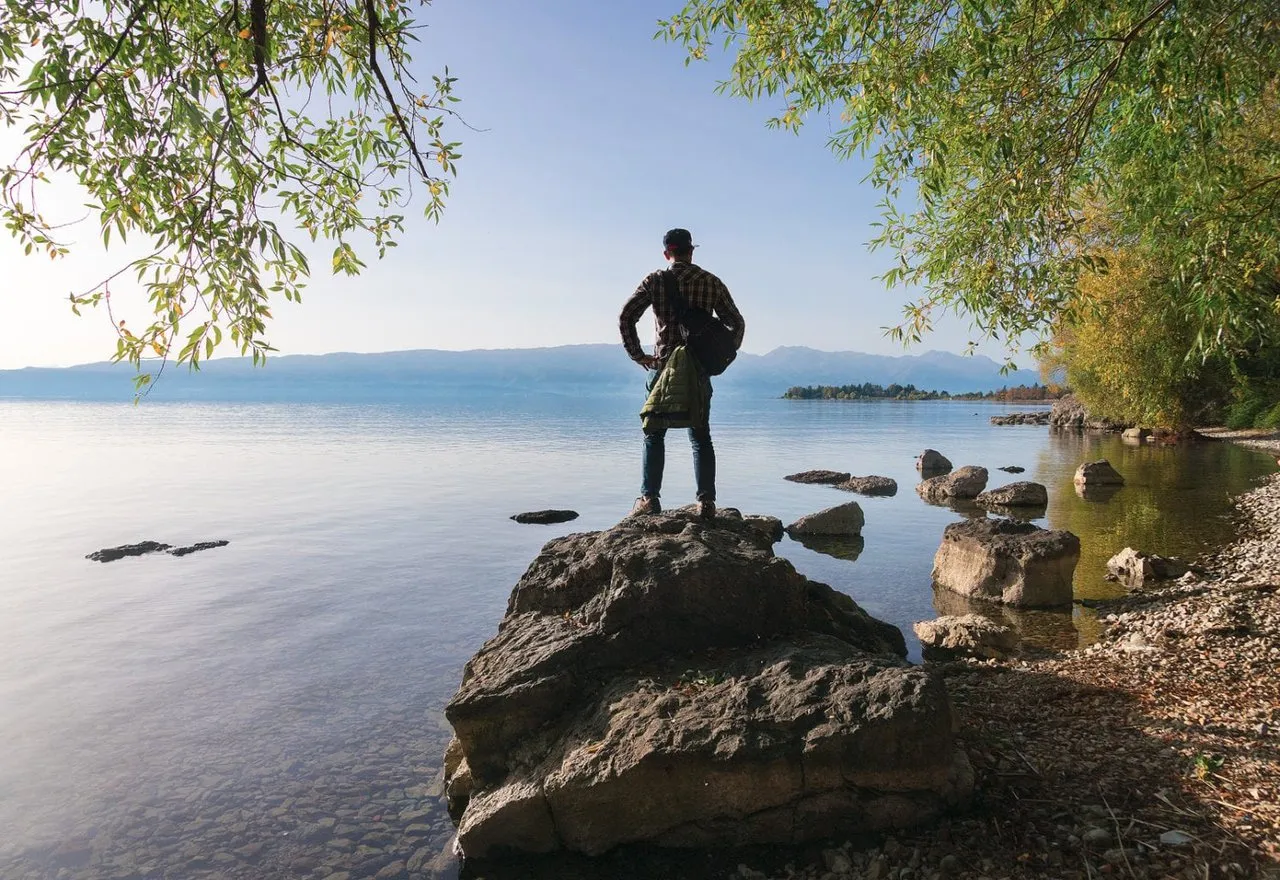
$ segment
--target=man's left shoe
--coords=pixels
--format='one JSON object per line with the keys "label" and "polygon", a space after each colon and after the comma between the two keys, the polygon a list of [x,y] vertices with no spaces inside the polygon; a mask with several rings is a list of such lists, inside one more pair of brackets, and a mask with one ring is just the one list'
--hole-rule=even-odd
{"label": "man's left shoe", "polygon": [[716,507],[713,501],[702,500],[697,502],[696,507],[696,513],[698,517],[709,520],[714,518],[716,513]]}

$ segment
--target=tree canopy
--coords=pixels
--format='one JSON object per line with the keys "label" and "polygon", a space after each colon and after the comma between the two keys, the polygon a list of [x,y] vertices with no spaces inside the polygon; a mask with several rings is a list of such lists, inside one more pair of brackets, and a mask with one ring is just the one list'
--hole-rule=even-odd
{"label": "tree canopy", "polygon": [[[1165,295],[1192,325],[1190,344],[1203,351],[1239,345],[1260,333],[1255,286],[1280,263],[1280,116],[1280,7],[1272,0],[893,0],[689,0],[681,12],[661,24],[660,35],[685,45],[690,61],[706,58],[718,42],[732,55],[731,75],[721,88],[732,95],[779,102],[770,124],[793,131],[818,112],[836,118],[829,144],[838,155],[871,154],[870,179],[884,192],[883,221],[874,244],[889,248],[898,259],[885,278],[923,291],[894,332],[901,338],[919,340],[939,309],[969,314],[981,332],[1012,342],[1027,333],[1046,335],[1054,320],[1081,307],[1080,275],[1102,269],[1108,249],[1137,242],[1170,272]],[[1115,221],[1109,241],[1092,239],[1085,221],[1090,203],[1103,203]]]}
{"label": "tree canopy", "polygon": [[58,181],[73,181],[81,187],[105,243],[129,237],[144,252],[110,277],[70,297],[72,306],[109,305],[109,282],[124,274],[144,286],[155,314],[150,326],[133,328],[119,320],[117,357],[140,365],[146,357],[195,363],[213,353],[226,334],[239,351],[260,360],[270,348],[265,335],[272,297],[297,300],[310,269],[301,244],[322,239],[333,245],[332,270],[355,275],[364,265],[358,253],[372,246],[381,257],[403,229],[404,208],[417,189],[425,191],[425,213],[438,218],[456,164],[458,143],[447,140],[455,80],[445,69],[421,85],[411,75],[409,49],[415,29],[411,0],[6,0],[0,7],[0,125],[22,129],[23,146],[16,158],[0,166],[0,219],[26,250],[57,258],[69,252],[59,229],[69,218],[42,213],[41,200]]}

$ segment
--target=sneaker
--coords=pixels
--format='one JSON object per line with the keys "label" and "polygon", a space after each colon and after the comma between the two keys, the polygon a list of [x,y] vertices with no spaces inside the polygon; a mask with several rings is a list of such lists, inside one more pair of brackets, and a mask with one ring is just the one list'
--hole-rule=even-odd
{"label": "sneaker", "polygon": [[661,513],[661,507],[659,499],[647,496],[640,496],[636,501],[629,516],[654,515]]}
{"label": "sneaker", "polygon": [[703,519],[714,519],[716,512],[716,507],[713,501],[702,500],[697,502],[696,507],[696,512],[697,516]]}

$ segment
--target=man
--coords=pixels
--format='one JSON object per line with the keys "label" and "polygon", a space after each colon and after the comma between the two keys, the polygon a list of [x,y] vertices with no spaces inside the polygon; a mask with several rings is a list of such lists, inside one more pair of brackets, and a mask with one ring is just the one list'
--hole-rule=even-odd
{"label": "man", "polygon": [[[682,344],[674,309],[664,294],[664,270],[649,273],[623,307],[619,321],[622,340],[629,358],[650,372],[647,388],[652,387],[672,351]],[[695,246],[688,230],[677,228],[668,231],[663,238],[663,254],[688,305],[713,313],[733,331],[735,349],[741,347],[746,324],[722,280],[691,262]],[[645,430],[641,493],[631,515],[654,514],[661,512],[660,494],[665,460],[665,426]],[[709,428],[709,418],[704,423],[689,428],[697,490],[697,512],[703,519],[715,516],[715,454]],[[646,355],[639,342],[636,325],[645,310],[653,306],[656,332],[654,354]],[[700,373],[708,414],[711,392],[710,378]]]}

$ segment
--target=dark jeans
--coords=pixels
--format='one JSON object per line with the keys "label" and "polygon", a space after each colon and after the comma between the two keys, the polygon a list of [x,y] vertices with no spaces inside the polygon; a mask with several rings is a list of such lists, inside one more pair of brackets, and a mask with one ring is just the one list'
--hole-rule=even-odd
{"label": "dark jeans", "polygon": [[[714,502],[716,497],[715,483],[716,471],[715,452],[708,424],[701,427],[688,429],[691,444],[696,483],[697,500]],[[666,427],[644,433],[644,446],[641,495],[647,497],[659,499],[662,484],[665,464],[665,443]],[[711,389],[709,380],[703,378],[709,413]],[[650,389],[657,376],[656,371],[651,373],[647,385]]]}

